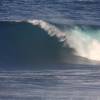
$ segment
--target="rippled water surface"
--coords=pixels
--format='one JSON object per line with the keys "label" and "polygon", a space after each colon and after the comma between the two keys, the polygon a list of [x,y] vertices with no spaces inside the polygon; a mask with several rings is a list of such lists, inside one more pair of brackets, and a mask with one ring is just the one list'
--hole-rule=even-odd
{"label": "rippled water surface", "polygon": [[[34,70],[20,70],[14,71],[16,70],[8,71],[0,71],[0,99],[3,100],[99,100],[100,98],[100,70],[99,66],[77,65],[73,66],[73,65],[63,65],[58,67],[62,67],[64,68],[55,69],[57,68],[53,69]],[[55,66],[57,66],[56,64]]]}
{"label": "rippled water surface", "polygon": [[57,23],[67,24],[74,23],[78,23],[92,24],[100,25],[99,23],[100,21],[100,1],[98,0],[4,0],[0,1],[0,20],[19,20],[36,19],[40,19]]}

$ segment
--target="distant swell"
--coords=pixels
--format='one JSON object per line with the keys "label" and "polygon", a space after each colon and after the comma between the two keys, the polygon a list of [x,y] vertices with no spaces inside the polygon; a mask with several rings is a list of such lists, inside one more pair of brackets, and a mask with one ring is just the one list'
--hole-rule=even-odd
{"label": "distant swell", "polygon": [[[94,29],[86,27],[80,28],[82,27],[75,26],[72,28],[68,30],[67,29],[66,27],[64,30],[61,30],[57,28],[57,27],[42,20],[28,20],[28,23],[32,23],[30,24],[38,26],[42,29],[46,31],[47,31],[50,36],[56,36],[59,40],[60,42],[64,42],[64,46],[67,46],[68,44],[69,47],[74,49],[74,52],[73,53],[78,56],[84,57],[92,60],[96,60],[100,61],[100,37],[99,39],[100,35],[100,30],[99,28],[97,29],[94,28]],[[66,53],[67,55],[67,52]]]}

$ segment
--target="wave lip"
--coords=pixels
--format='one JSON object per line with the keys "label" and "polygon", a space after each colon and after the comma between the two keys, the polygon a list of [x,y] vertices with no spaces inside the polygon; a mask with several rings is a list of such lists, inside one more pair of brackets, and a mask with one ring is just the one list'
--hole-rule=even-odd
{"label": "wave lip", "polygon": [[48,33],[49,36],[50,34],[51,38],[53,36],[55,36],[60,40],[58,41],[62,42],[66,40],[66,34],[64,33],[56,27],[55,26],[50,24],[45,21],[41,20],[28,20],[27,22],[32,24],[33,25],[38,26],[45,31],[49,32]]}

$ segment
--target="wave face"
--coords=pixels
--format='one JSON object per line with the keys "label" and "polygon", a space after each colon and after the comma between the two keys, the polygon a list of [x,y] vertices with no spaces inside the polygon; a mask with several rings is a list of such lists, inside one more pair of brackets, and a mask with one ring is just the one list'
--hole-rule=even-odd
{"label": "wave face", "polygon": [[32,64],[47,63],[60,62],[61,60],[60,52],[63,50],[62,43],[59,43],[58,39],[55,36],[51,38],[46,31],[38,27],[28,23],[29,22],[20,22],[12,21],[14,22],[8,21],[2,21],[4,22],[0,22],[0,64],[2,65],[7,64],[5,65],[14,64]]}
{"label": "wave face", "polygon": [[36,63],[50,63],[69,63],[67,62],[74,63],[82,63],[93,62],[94,60],[99,61],[100,61],[100,38],[99,40],[100,31],[98,26],[91,26],[75,25],[71,26],[61,25],[55,25],[42,20],[29,20],[25,21],[4,21],[0,22],[0,47],[0,64],[5,64],[11,63],[9,64],[21,63],[25,64]]}

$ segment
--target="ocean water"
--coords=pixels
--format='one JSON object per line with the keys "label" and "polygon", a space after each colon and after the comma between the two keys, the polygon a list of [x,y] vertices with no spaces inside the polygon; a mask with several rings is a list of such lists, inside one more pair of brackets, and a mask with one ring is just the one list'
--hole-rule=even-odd
{"label": "ocean water", "polygon": [[100,0],[2,0],[0,3],[0,100],[100,100],[100,5]]}

